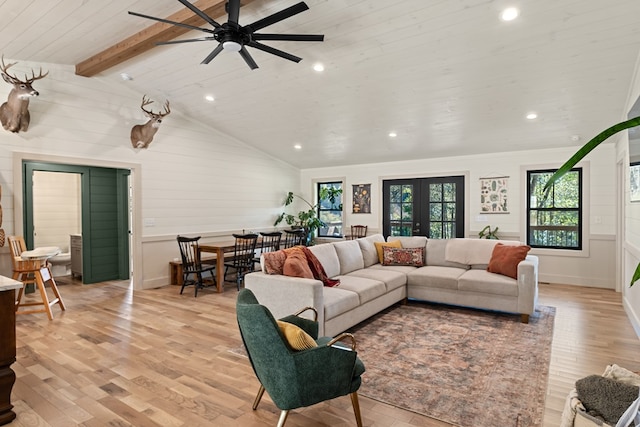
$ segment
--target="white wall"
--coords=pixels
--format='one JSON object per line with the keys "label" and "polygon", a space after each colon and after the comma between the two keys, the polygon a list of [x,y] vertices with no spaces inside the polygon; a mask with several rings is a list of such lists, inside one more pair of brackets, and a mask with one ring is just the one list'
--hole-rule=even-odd
{"label": "white wall", "polygon": [[[139,108],[142,94],[130,92],[125,83],[113,84],[99,78],[86,78],[75,76],[72,68],[48,64],[33,64],[20,60],[15,72],[29,71],[31,67],[49,70],[49,76],[34,83],[41,96],[30,102],[31,124],[28,132],[15,134],[0,129],[0,184],[3,190],[2,204],[4,212],[3,227],[9,235],[22,232],[22,206],[20,160],[27,159],[134,169],[134,197],[134,284],[135,288],[160,286],[168,283],[168,262],[179,255],[175,238],[177,234],[202,235],[204,239],[225,239],[233,232],[244,229],[270,229],[281,208],[286,191],[299,189],[299,171],[220,132],[189,120],[180,114],[179,107],[172,105],[172,112],[164,121],[149,149],[137,151],[132,148],[129,138],[130,127],[146,120]],[[5,99],[12,87],[0,82],[0,102]],[[2,274],[7,275],[6,262],[1,262]],[[147,94],[162,103],[162,95]],[[144,223],[156,225],[143,227]]]}
{"label": "white wall", "polygon": [[70,234],[81,234],[81,189],[80,174],[42,171],[34,171],[33,182],[33,199],[34,243],[34,247],[55,246],[60,248],[62,252],[69,252],[70,240]]}
{"label": "white wall", "polygon": [[[317,181],[323,181],[336,177],[345,177],[344,209],[346,226],[358,223],[368,225],[371,232],[380,232],[382,228],[382,210],[381,189],[383,180],[395,178],[458,175],[466,175],[466,232],[469,237],[477,237],[477,233],[487,225],[499,226],[501,237],[525,241],[525,228],[524,171],[530,167],[558,167],[576,151],[578,147],[558,149],[503,153],[477,156],[467,156],[339,167],[308,169],[302,171],[302,189],[307,197],[311,198]],[[591,184],[587,196],[589,202],[585,209],[587,228],[585,243],[587,249],[580,255],[555,252],[551,255],[535,249],[531,252],[540,256],[540,281],[581,285],[615,289],[615,245],[616,241],[615,190],[615,145],[606,143],[592,152],[585,163]],[[480,215],[480,178],[488,176],[509,176],[509,189],[508,214]],[[372,214],[352,214],[352,185],[372,183]],[[483,217],[488,221],[477,221]]]}

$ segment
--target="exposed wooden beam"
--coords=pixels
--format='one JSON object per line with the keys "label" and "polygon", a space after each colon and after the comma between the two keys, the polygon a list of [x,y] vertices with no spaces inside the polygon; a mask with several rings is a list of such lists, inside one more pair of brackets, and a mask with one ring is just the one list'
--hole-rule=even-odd
{"label": "exposed wooden beam", "polygon": [[[156,46],[155,42],[172,40],[191,30],[173,25],[158,22],[89,58],[76,64],[76,74],[81,76],[90,77],[147,51]],[[208,15],[222,23],[226,22],[225,0],[199,0],[193,4]],[[209,25],[191,11],[185,7],[178,12],[164,19],[196,26]],[[255,0],[242,0],[243,7]]]}

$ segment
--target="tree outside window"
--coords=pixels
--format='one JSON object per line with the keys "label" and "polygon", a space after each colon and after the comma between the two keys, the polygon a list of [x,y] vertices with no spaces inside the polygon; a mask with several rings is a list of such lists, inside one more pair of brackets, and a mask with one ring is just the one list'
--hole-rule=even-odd
{"label": "tree outside window", "polygon": [[582,250],[582,168],[575,168],[568,172],[559,180],[552,185],[546,197],[544,193],[544,186],[556,170],[540,170],[527,172],[528,183],[527,206],[528,215],[527,222],[527,242],[531,247],[544,248]]}
{"label": "tree outside window", "polygon": [[342,191],[342,182],[319,182],[317,189],[318,200],[317,201],[318,217],[325,225],[319,228],[318,233],[319,237],[343,237],[343,214]]}

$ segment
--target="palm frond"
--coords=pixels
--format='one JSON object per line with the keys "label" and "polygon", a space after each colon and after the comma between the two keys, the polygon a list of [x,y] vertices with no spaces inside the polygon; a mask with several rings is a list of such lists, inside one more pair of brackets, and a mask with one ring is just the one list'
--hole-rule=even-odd
{"label": "palm frond", "polygon": [[611,136],[623,130],[631,128],[640,125],[640,117],[636,117],[617,124],[608,128],[590,140],[582,147],[567,161],[552,175],[543,188],[544,195],[543,202],[547,196],[554,183],[555,183],[570,170],[588,154],[600,144]]}

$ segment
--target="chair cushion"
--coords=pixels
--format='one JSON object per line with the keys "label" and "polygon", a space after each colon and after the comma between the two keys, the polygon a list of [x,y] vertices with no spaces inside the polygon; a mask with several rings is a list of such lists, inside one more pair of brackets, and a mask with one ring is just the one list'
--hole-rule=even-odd
{"label": "chair cushion", "polygon": [[302,329],[295,325],[281,320],[277,320],[277,323],[281,331],[285,337],[290,347],[295,350],[303,350],[317,347],[317,344],[313,338]]}
{"label": "chair cushion", "polygon": [[487,271],[494,273],[501,274],[517,280],[517,268],[519,263],[525,259],[531,247],[527,245],[515,246],[508,246],[498,242],[493,249],[492,255],[487,268]]}
{"label": "chair cushion", "polygon": [[374,242],[378,258],[378,261],[381,265],[383,261],[383,247],[387,246],[389,247],[402,248],[402,243],[398,240],[393,240],[395,241],[385,242]]}

